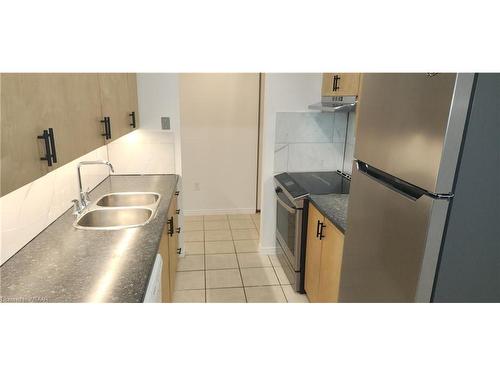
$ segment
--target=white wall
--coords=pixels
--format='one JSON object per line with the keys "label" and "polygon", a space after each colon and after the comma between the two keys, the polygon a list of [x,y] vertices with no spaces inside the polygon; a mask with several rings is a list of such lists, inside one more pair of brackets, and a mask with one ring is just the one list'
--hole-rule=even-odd
{"label": "white wall", "polygon": [[321,100],[322,73],[269,73],[265,75],[264,116],[264,120],[262,136],[262,189],[260,250],[264,252],[275,252],[275,225],[276,205],[273,180],[274,158],[276,126],[276,112],[306,111],[308,105]]}
{"label": "white wall", "polygon": [[[109,158],[115,169],[115,174],[182,174],[180,132],[179,83],[179,74],[169,73],[137,73],[137,89],[139,109],[139,129],[132,132],[108,144]],[[169,117],[171,130],[161,130],[161,117]]]}
{"label": "white wall", "polygon": [[180,99],[182,130],[182,148],[184,213],[196,215],[226,213],[254,213],[256,208],[258,117],[259,95],[259,74],[236,74],[207,73],[209,74],[180,74]]}
{"label": "white wall", "polygon": [[[182,175],[181,154],[180,123],[179,90],[179,74],[175,73],[137,73],[137,80],[140,129],[161,131],[161,117],[170,117],[171,132],[174,136],[169,138],[164,135],[164,140],[173,140],[175,160],[175,172],[168,172]],[[159,132],[155,134],[161,136]]]}

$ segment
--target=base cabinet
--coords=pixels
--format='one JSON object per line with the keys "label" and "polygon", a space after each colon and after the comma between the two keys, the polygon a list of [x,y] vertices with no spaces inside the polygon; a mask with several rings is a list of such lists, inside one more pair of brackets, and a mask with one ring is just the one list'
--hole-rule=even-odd
{"label": "base cabinet", "polygon": [[310,302],[338,302],[338,297],[343,248],[344,236],[332,222],[323,216],[315,206],[309,204],[305,268],[305,290]]}
{"label": "base cabinet", "polygon": [[169,242],[168,225],[165,225],[160,242],[159,250],[159,254],[162,256],[163,264],[161,278],[162,302],[171,302],[170,279],[170,275],[169,266],[170,262],[169,255]]}
{"label": "base cabinet", "polygon": [[179,230],[178,225],[177,204],[177,196],[174,195],[171,201],[171,204],[168,213],[168,225],[170,226],[169,233],[169,276],[170,280],[169,284],[170,288],[170,294],[172,298],[175,288],[175,280],[177,268],[178,258],[178,232]]}
{"label": "base cabinet", "polygon": [[163,260],[163,265],[161,278],[162,280],[162,302],[171,302],[172,300],[175,288],[175,281],[178,259],[178,232],[181,230],[178,227],[178,220],[177,199],[178,191],[173,197],[172,195],[170,206],[167,215],[167,222],[163,230],[159,248],[159,252]]}

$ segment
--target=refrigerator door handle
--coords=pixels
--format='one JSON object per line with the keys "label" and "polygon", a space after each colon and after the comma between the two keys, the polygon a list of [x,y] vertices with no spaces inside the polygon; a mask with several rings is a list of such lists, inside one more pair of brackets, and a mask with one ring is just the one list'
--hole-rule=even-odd
{"label": "refrigerator door handle", "polygon": [[428,192],[425,194],[432,198],[438,200],[449,200],[453,198],[454,197],[454,193],[440,193]]}
{"label": "refrigerator door handle", "polygon": [[357,169],[362,173],[366,175],[396,192],[414,201],[416,201],[424,195],[434,199],[445,200],[449,200],[453,198],[454,194],[452,193],[437,193],[428,191],[384,172],[363,162],[358,160],[356,163]]}

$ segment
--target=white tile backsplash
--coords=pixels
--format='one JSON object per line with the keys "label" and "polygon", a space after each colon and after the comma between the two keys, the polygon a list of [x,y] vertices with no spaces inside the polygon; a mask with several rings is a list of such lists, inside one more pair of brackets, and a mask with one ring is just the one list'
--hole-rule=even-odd
{"label": "white tile backsplash", "polygon": [[346,129],[346,114],[340,113],[340,114],[317,112],[280,112],[276,114],[276,143],[330,143],[336,141],[344,141]]}
{"label": "white tile backsplash", "polygon": [[170,132],[159,130],[143,130],[139,129],[122,137],[108,145],[109,159],[113,165],[115,170],[115,174],[170,174],[175,173],[175,132]]}
{"label": "white tile backsplash", "polygon": [[349,174],[353,173],[352,172],[352,165],[354,157],[354,144],[347,143],[346,146],[345,158],[343,171]]}
{"label": "white tile backsplash", "polygon": [[275,157],[274,172],[277,173],[281,173],[287,171],[288,165],[288,159],[289,145],[287,144],[276,144],[275,147]]}
{"label": "white tile backsplash", "polygon": [[288,165],[287,172],[293,172],[318,171],[334,171],[342,167],[343,148],[344,144],[343,142],[337,142],[333,143],[298,143],[289,145]]}
{"label": "white tile backsplash", "polygon": [[349,119],[347,135],[346,144],[346,149],[344,161],[343,171],[350,174],[352,173],[352,165],[354,158],[355,139],[356,127],[355,129],[356,123],[356,117],[354,112],[350,114]]}
{"label": "white tile backsplash", "polygon": [[342,169],[344,149],[344,144],[346,137],[347,113],[301,112],[282,112],[276,114],[276,139],[274,173],[285,172],[324,171]]}
{"label": "white tile backsplash", "polygon": [[[0,263],[1,265],[73,205],[70,200],[78,198],[77,163],[83,160],[107,160],[106,146],[103,146],[67,164],[66,164],[38,179],[0,198],[1,226],[1,236]],[[85,188],[92,189],[109,175],[108,168],[104,166],[86,166],[82,171],[82,183]]]}

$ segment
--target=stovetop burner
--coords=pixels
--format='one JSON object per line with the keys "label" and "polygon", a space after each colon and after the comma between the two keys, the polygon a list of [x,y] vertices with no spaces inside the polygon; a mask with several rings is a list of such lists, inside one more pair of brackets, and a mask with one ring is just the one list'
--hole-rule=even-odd
{"label": "stovetop burner", "polygon": [[335,193],[340,194],[349,194],[350,181],[346,178],[342,176],[337,172],[304,172],[286,173],[286,172],[275,176],[275,179],[279,182],[281,186],[289,192],[292,197],[297,198],[309,194],[331,194]]}

